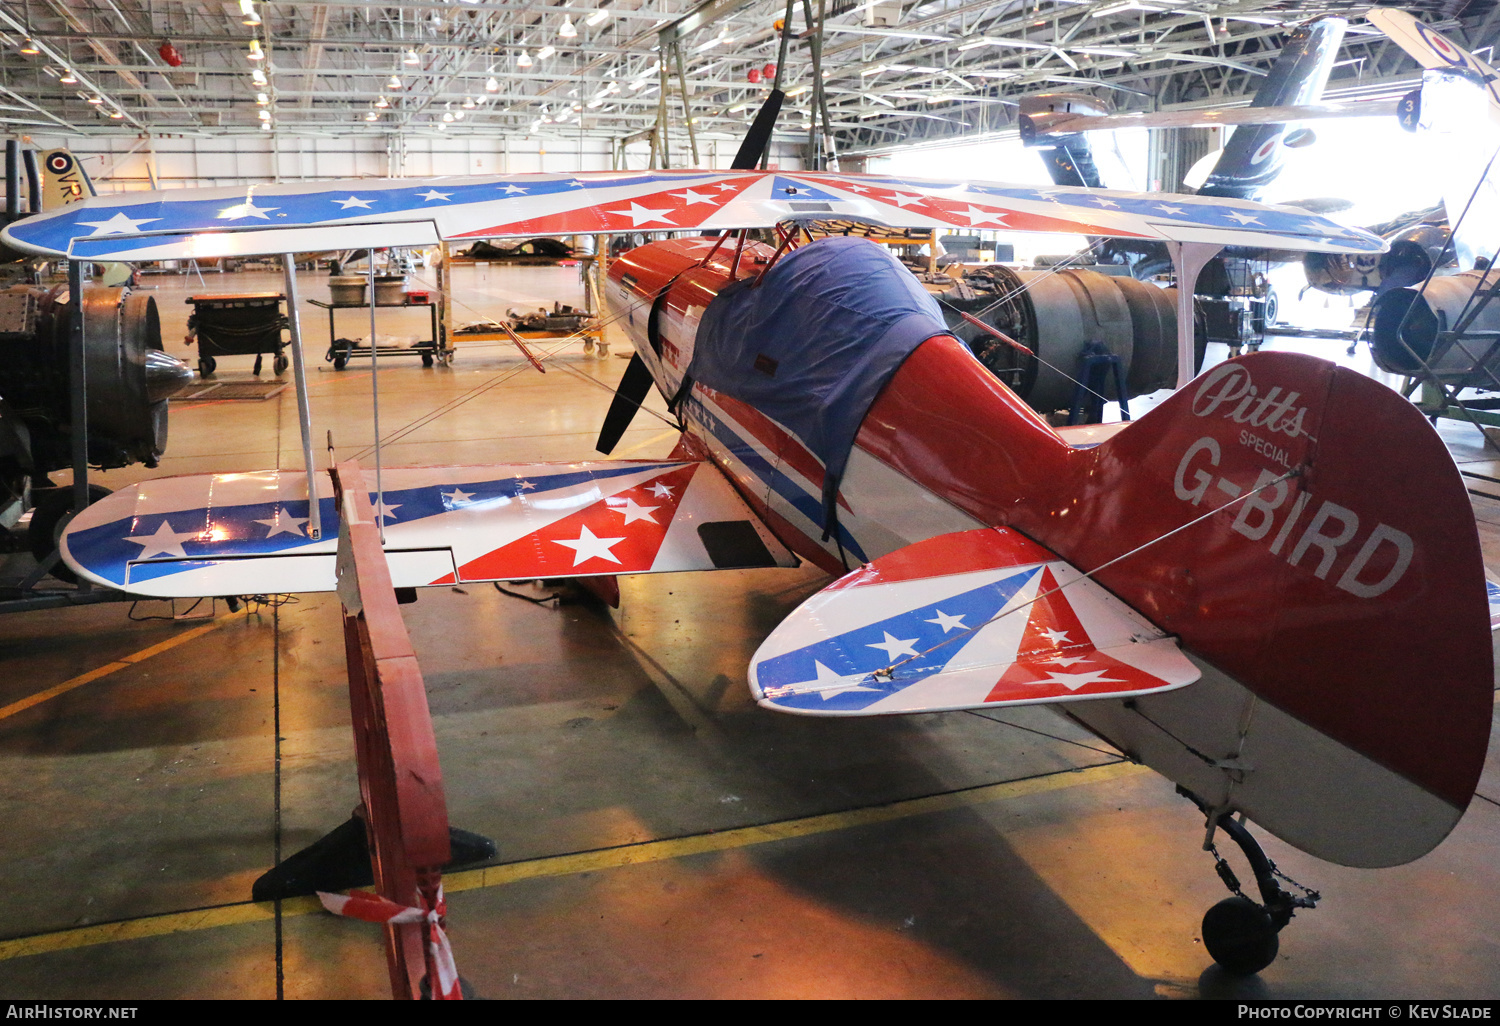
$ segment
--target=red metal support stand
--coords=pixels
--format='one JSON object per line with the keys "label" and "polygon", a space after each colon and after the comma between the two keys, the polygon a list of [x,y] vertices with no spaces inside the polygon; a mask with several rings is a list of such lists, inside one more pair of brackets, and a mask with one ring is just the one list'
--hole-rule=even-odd
{"label": "red metal support stand", "polygon": [[[338,464],[332,472],[340,516],[337,565],[358,773],[376,890],[381,897],[404,908],[441,911],[441,869],[450,859],[449,824],[435,738],[422,676],[398,606],[363,473],[355,461]],[[393,997],[409,999],[422,996],[424,978],[431,981],[430,995],[441,998],[448,989],[439,985],[433,940],[441,925],[425,920],[384,925]]]}

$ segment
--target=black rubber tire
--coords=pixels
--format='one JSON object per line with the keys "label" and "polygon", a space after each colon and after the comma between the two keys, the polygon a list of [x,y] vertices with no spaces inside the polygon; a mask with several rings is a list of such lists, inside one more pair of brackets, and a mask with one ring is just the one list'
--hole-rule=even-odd
{"label": "black rubber tire", "polygon": [[205,378],[213,375],[216,369],[216,361],[213,357],[204,355],[199,357],[198,366],[199,373],[201,378]]}
{"label": "black rubber tire", "polygon": [[1263,319],[1265,327],[1269,327],[1278,322],[1279,314],[1279,297],[1274,288],[1268,290],[1263,307]]}
{"label": "black rubber tire", "polygon": [[333,359],[333,366],[336,371],[342,371],[347,365],[347,357],[342,355],[336,355]]}
{"label": "black rubber tire", "polygon": [[1265,909],[1245,897],[1236,896],[1222,900],[1205,913],[1201,928],[1204,944],[1214,961],[1227,972],[1236,975],[1251,975],[1259,972],[1274,961],[1279,950],[1279,936],[1269,914]]}
{"label": "black rubber tire", "polygon": [[283,355],[276,355],[273,361],[273,370],[275,375],[280,376],[289,368],[289,358]]}
{"label": "black rubber tire", "polygon": [[[61,521],[73,508],[73,491],[71,485],[33,490],[34,509],[28,529],[27,544],[33,556],[40,564],[57,548],[57,531]],[[50,573],[57,579],[69,583],[77,583],[77,576],[60,560]],[[100,485],[91,484],[87,487],[90,505],[111,494],[111,490]]]}

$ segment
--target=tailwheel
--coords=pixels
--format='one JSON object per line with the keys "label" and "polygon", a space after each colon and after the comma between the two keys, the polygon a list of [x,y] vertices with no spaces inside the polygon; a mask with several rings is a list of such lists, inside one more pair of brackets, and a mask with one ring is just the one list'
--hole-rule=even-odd
{"label": "tailwheel", "polygon": [[[1180,786],[1177,791],[1194,802],[1209,818],[1210,833],[1204,847],[1215,859],[1215,872],[1234,896],[1221,901],[1206,912],[1201,926],[1204,945],[1215,962],[1227,972],[1236,975],[1253,975],[1273,963],[1279,951],[1279,932],[1289,923],[1297,909],[1313,909],[1322,895],[1292,880],[1275,866],[1243,823],[1243,817],[1236,818],[1235,812],[1214,810],[1195,795]],[[1247,860],[1254,875],[1261,902],[1255,901],[1242,892],[1239,879],[1213,843],[1213,832],[1220,829],[1236,843]],[[1280,880],[1302,892],[1299,896],[1282,888]]]}

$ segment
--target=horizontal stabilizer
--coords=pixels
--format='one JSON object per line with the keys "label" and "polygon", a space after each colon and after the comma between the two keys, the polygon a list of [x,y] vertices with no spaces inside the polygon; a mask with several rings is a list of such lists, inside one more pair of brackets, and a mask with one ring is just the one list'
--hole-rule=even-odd
{"label": "horizontal stabilizer", "polygon": [[1007,529],[981,529],[938,536],[906,547],[862,567],[810,598],[778,626],[755,654],[749,675],[759,704],[782,711],[818,715],[894,714],[1130,697],[1175,689],[1196,681],[1200,672],[1167,636],[1071,566],[1024,537]]}
{"label": "horizontal stabilizer", "polygon": [[[393,584],[401,588],[476,582],[796,565],[796,557],[774,539],[720,474],[707,464],[677,461],[604,461],[587,463],[386,469],[379,508]],[[334,590],[338,513],[328,475],[317,474],[321,538],[311,539],[306,479],[303,473],[266,472],[162,478],[117,491],[73,518],[62,538],[62,557],[81,576],[103,586],[152,597],[218,596]]]}

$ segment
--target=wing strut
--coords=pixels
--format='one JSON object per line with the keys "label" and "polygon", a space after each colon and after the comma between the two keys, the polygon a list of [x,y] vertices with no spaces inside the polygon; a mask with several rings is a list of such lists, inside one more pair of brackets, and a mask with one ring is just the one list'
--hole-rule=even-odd
{"label": "wing strut", "polygon": [[1172,257],[1177,285],[1178,375],[1176,388],[1182,388],[1197,375],[1194,294],[1198,277],[1201,269],[1223,249],[1222,244],[1168,241],[1165,244]]}
{"label": "wing strut", "polygon": [[295,254],[285,252],[282,257],[288,314],[293,373],[298,406],[298,413],[306,475],[309,509],[308,536],[315,541],[322,537],[316,470],[314,463],[310,422],[310,403],[307,384],[296,277]]}

